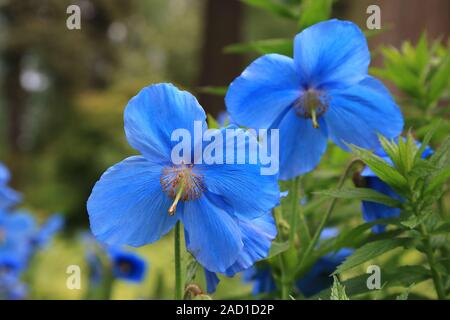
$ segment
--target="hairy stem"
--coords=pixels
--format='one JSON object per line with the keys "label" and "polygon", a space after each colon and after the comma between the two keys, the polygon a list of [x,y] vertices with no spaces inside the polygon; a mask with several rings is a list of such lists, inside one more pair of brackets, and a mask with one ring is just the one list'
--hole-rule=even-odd
{"label": "hairy stem", "polygon": [[[334,209],[338,198],[333,198],[331,201],[329,206],[319,225],[302,257],[298,266],[296,274],[303,269],[308,258],[313,250],[317,244],[319,240],[320,236]],[[352,159],[345,169],[344,173],[340,177],[336,190],[340,190],[354,165],[357,163],[363,162],[359,159]]]}
{"label": "hairy stem", "polygon": [[423,222],[420,226],[420,232],[423,237],[423,242],[428,262],[432,275],[434,285],[437,295],[440,300],[445,300],[446,298],[445,292],[443,284],[442,279],[436,267],[436,262],[433,249],[431,243],[427,230]]}
{"label": "hairy stem", "polygon": [[175,270],[175,299],[177,300],[181,300],[183,296],[182,278],[181,259],[181,245],[180,234],[181,232],[180,221],[176,222],[174,240]]}

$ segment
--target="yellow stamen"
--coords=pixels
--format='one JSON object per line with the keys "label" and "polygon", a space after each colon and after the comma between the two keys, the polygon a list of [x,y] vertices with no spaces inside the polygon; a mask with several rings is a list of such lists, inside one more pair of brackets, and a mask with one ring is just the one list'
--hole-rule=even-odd
{"label": "yellow stamen", "polygon": [[314,129],[315,128],[319,128],[319,123],[318,125],[317,119],[316,110],[313,109],[311,112],[311,117]]}
{"label": "yellow stamen", "polygon": [[174,201],[168,210],[168,214],[172,217],[175,213],[177,205],[183,193],[185,185],[185,183],[186,182],[182,181],[178,190],[175,198]]}

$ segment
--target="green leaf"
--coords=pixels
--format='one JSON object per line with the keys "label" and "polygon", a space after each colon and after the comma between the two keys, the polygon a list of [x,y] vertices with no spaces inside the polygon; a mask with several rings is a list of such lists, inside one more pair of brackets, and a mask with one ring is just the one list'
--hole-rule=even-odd
{"label": "green leaf", "polygon": [[315,193],[323,195],[332,197],[345,199],[364,200],[378,203],[386,205],[390,207],[394,207],[399,208],[403,205],[401,202],[388,196],[368,188],[345,188],[338,190],[331,190],[316,192]]}
{"label": "green leaf", "polygon": [[429,144],[432,138],[441,125],[442,121],[440,118],[427,132],[422,140],[421,146],[420,146],[418,151],[416,155],[416,158],[419,159],[421,158],[423,153],[425,149]]}
{"label": "green leaf", "polygon": [[415,284],[414,283],[412,284],[407,288],[402,293],[396,297],[396,300],[407,300],[410,292],[412,288]]}
{"label": "green leaf", "polygon": [[334,281],[331,289],[330,300],[350,300],[345,291],[345,286],[344,286],[341,284],[336,276],[333,276]]}
{"label": "green leaf", "polygon": [[374,154],[370,151],[364,149],[353,145],[350,145],[352,152],[370,167],[370,168],[377,176],[379,178],[390,186],[401,195],[405,194],[409,189],[407,180],[393,167],[388,163],[378,156]]}
{"label": "green leaf", "polygon": [[293,39],[267,39],[265,40],[260,40],[244,43],[239,43],[230,45],[225,47],[224,50],[225,53],[242,53],[255,52],[259,54],[263,54],[276,53],[288,56],[293,56]]}
{"label": "green leaf", "polygon": [[[417,284],[422,282],[431,278],[430,271],[421,266],[402,266],[392,269],[390,268],[383,271],[381,281],[382,279],[382,287],[385,288],[392,286],[402,286],[407,287],[414,283]],[[353,277],[342,282],[346,289],[347,295],[354,296],[369,292],[367,285],[367,281],[369,274],[364,273],[364,274]],[[332,290],[329,288],[322,291],[309,299],[316,299],[320,298],[325,299],[329,298]]]}
{"label": "green leaf", "polygon": [[267,259],[270,258],[277,256],[277,255],[286,251],[289,249],[289,243],[288,241],[284,242],[280,242],[274,241],[273,243],[272,241],[272,246],[271,246],[269,254],[267,258]]}
{"label": "green leaf", "polygon": [[403,247],[407,245],[412,239],[406,238],[394,238],[392,239],[387,239],[370,242],[366,244],[359,248],[340,265],[338,267],[334,274],[343,272],[375,258],[398,247]]}
{"label": "green leaf", "polygon": [[202,93],[208,94],[221,96],[225,96],[227,92],[228,88],[229,87],[223,86],[205,86],[197,88],[199,89],[197,90]]}
{"label": "green leaf", "polygon": [[208,128],[211,129],[219,129],[220,127],[220,126],[215,118],[210,114],[208,114],[207,117]]}
{"label": "green leaf", "polygon": [[291,19],[298,19],[298,15],[289,7],[281,3],[273,1],[274,0],[240,0],[243,2],[249,5],[275,14],[279,16]]}
{"label": "green leaf", "polygon": [[425,190],[425,194],[428,194],[433,192],[438,188],[445,184],[450,178],[450,165],[449,167],[441,169],[432,177],[427,186]]}
{"label": "green leaf", "polygon": [[442,60],[436,68],[434,73],[431,77],[429,81],[429,87],[427,91],[429,103],[430,104],[438,100],[441,96],[446,88],[448,88],[449,81],[450,67],[450,53],[448,53]]}
{"label": "green leaf", "polygon": [[430,233],[434,235],[441,234],[445,234],[450,233],[450,222],[444,222],[431,231]]}
{"label": "green leaf", "polygon": [[450,159],[449,155],[450,147],[450,136],[447,136],[445,140],[443,141],[441,145],[434,153],[430,158],[431,163],[433,163],[436,167],[441,168],[443,168],[450,164]]}
{"label": "green leaf", "polygon": [[300,14],[299,25],[300,31],[312,25],[325,20],[329,19],[331,15],[333,0],[303,0],[300,9]]}

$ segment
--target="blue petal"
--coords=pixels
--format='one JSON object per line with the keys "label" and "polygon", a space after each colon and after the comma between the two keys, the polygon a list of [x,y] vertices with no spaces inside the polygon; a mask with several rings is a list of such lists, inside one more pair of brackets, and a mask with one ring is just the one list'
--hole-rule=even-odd
{"label": "blue petal", "polygon": [[247,126],[253,128],[268,128],[282,112],[288,108],[300,95],[301,90],[300,81],[291,58],[277,54],[268,54],[257,59],[245,69],[243,73],[230,84],[225,100],[228,112],[233,119],[237,124]]}
{"label": "blue petal", "polygon": [[204,269],[206,282],[207,289],[207,293],[209,293],[210,294],[215,292],[218,284],[220,281],[221,280],[217,277],[216,273],[208,271],[209,270]]}
{"label": "blue petal", "polygon": [[322,156],[326,149],[327,143],[326,124],[320,120],[320,128],[314,128],[310,119],[299,118],[296,114],[295,109],[291,109],[284,117],[280,123],[279,127],[280,143],[280,180],[287,180],[311,171],[318,165]]}
{"label": "blue petal", "polygon": [[236,260],[243,246],[242,240],[238,226],[235,220],[229,214],[219,207],[215,205],[203,195],[200,199],[188,201],[184,203],[184,210],[182,218],[187,236],[186,244],[188,249],[203,267],[212,272],[219,272],[224,273]]}
{"label": "blue petal", "polygon": [[244,245],[242,250],[236,262],[227,270],[226,275],[230,277],[235,275],[236,273],[249,268],[256,262],[267,257],[273,240],[277,236],[277,231],[274,218],[273,218],[271,213],[268,213],[256,219],[248,220],[239,220],[239,228],[240,228]]}
{"label": "blue petal", "polygon": [[295,37],[294,44],[294,58],[297,69],[302,80],[302,85],[306,88],[324,89],[337,88],[341,88],[355,84],[360,81],[367,75],[368,67],[370,60],[370,55],[364,35],[357,25],[351,22],[345,21],[340,21],[334,19],[318,23],[304,30]]}
{"label": "blue petal", "polygon": [[244,271],[243,270],[242,277],[244,282],[253,282],[253,289],[252,291],[253,295],[257,295],[261,294],[270,293],[276,290],[276,284],[271,272],[271,268],[269,266],[265,266],[261,268],[255,266]]}
{"label": "blue petal", "polygon": [[[280,194],[277,179],[277,175],[265,175],[261,174],[261,166],[259,161],[255,164],[250,164],[249,158],[248,145],[249,140],[247,138],[243,140],[237,138],[234,150],[226,150],[226,146],[229,140],[234,139],[231,135],[225,135],[225,129],[223,129],[217,134],[222,134],[224,138],[223,164],[206,164],[197,166],[204,176],[204,181],[207,192],[220,196],[233,210],[233,214],[239,217],[250,219],[256,218],[265,214],[279,204]],[[246,157],[243,164],[226,164],[226,156],[229,151],[233,151],[235,156],[240,153],[245,153]],[[248,137],[249,133],[237,128],[237,132]],[[209,159],[204,159],[205,164],[209,162]]]}
{"label": "blue petal", "polygon": [[10,173],[8,169],[5,165],[0,162],[0,185],[8,183],[10,179]]}
{"label": "blue petal", "polygon": [[4,210],[9,209],[14,206],[21,201],[22,197],[20,193],[5,185],[0,185],[0,210]]}
{"label": "blue petal", "polygon": [[[400,215],[400,209],[386,206],[385,205],[368,201],[362,201],[362,211],[364,220],[368,222],[386,218],[397,217]],[[389,186],[380,179],[376,177],[365,177],[369,188],[373,189],[376,191],[389,196],[393,198],[402,201],[401,197],[396,194]],[[371,229],[375,233],[379,233],[384,232],[385,228],[383,225],[376,225]]]}
{"label": "blue petal", "polygon": [[179,218],[177,213],[173,216],[169,216],[167,211],[172,202],[162,191],[160,183],[161,167],[153,165],[141,156],[130,157],[108,169],[94,187],[87,204],[92,232],[100,241],[115,245],[124,245],[139,246],[156,241],[169,231]]}
{"label": "blue petal", "polygon": [[42,247],[46,246],[54,235],[63,227],[64,221],[63,217],[58,214],[54,215],[48,219],[38,232],[34,240],[36,245],[40,247]]}
{"label": "blue petal", "polygon": [[353,144],[366,149],[378,150],[380,146],[379,140],[377,134],[380,134],[389,139],[397,137],[401,132],[403,128],[403,118],[400,110],[382,84],[377,80],[371,77],[367,77],[364,81],[344,91],[334,91],[330,93],[331,97],[329,109],[325,112],[324,116],[327,126],[329,135],[333,142],[345,150],[349,150],[345,143]]}
{"label": "blue petal", "polygon": [[129,102],[125,110],[125,132],[128,140],[131,146],[142,153],[150,162],[159,163],[163,161],[170,161],[170,157],[173,146],[178,143],[177,141],[171,142],[171,138],[172,132],[176,129],[187,129],[192,135],[194,126],[194,121],[201,121],[204,131],[206,128],[205,115],[204,111],[194,96],[187,92],[179,90],[171,84],[158,84],[144,88],[134,97]]}

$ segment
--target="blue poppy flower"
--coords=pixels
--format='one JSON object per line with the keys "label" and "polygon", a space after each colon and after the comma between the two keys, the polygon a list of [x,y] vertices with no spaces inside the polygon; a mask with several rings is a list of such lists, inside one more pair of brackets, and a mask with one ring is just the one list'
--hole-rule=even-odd
{"label": "blue poppy flower", "polygon": [[[353,253],[353,249],[343,248],[335,253],[330,253],[322,257],[315,263],[311,269],[303,278],[296,281],[296,287],[304,296],[308,297],[314,295],[331,286],[333,282],[333,278],[330,276],[341,263],[349,256]],[[275,281],[271,273],[271,269],[269,265],[266,265],[261,268],[255,266],[243,272],[243,278],[244,282],[249,282],[253,283],[253,295],[266,294],[273,292],[277,289]],[[338,232],[336,228],[325,228],[322,232],[320,237],[321,241],[337,236]]]}
{"label": "blue poppy flower", "polygon": [[[233,277],[237,273],[247,269],[254,265],[254,263],[268,256],[272,241],[277,236],[277,231],[275,221],[271,213],[266,214],[253,220],[238,219],[238,223],[244,246],[236,262],[226,270],[223,274],[229,277]],[[219,282],[219,279],[215,273],[208,271],[205,267],[206,284],[208,293],[214,293]],[[186,243],[189,244],[189,239],[186,239]]]}
{"label": "blue poppy flower", "polygon": [[[401,211],[400,208],[395,208],[369,201],[362,201],[361,205],[362,209],[363,218],[366,222],[370,222],[381,219],[397,217],[399,216]],[[403,201],[403,199],[388,185],[376,176],[376,175],[367,165],[360,174],[364,179],[364,186],[386,195],[397,200]],[[383,149],[380,148],[376,153],[381,158],[391,165],[393,165],[392,161]],[[381,233],[385,231],[386,225],[378,224],[372,227],[372,232],[377,233]],[[430,156],[434,152],[428,145],[424,150],[421,156],[424,159]],[[421,143],[416,143],[419,148]]]}
{"label": "blue poppy flower", "polygon": [[20,202],[22,197],[20,193],[14,190],[8,186],[10,179],[10,173],[6,166],[0,163],[0,210],[4,210],[9,209],[15,205]]}
{"label": "blue poppy flower", "polygon": [[397,137],[403,129],[403,120],[400,110],[382,83],[368,74],[370,55],[365,38],[361,30],[353,22],[333,20],[318,23],[304,30],[295,37],[293,58],[277,54],[270,54],[260,57],[247,67],[242,74],[231,83],[225,99],[228,112],[237,124],[253,128],[279,128],[280,150],[280,179],[287,180],[310,171],[316,167],[326,149],[328,137],[343,150],[348,150],[347,144],[352,144],[368,149],[376,149],[379,144],[377,133],[389,138]]}
{"label": "blue poppy flower", "polygon": [[[87,203],[92,232],[98,240],[114,245],[124,245],[139,246],[154,242],[171,230],[177,221],[181,220],[184,226],[185,233],[189,240],[187,248],[204,267],[213,272],[224,272],[236,262],[244,246],[243,237],[240,232],[238,218],[253,219],[265,214],[278,204],[279,194],[276,176],[260,175],[260,164],[197,164],[195,148],[191,151],[192,158],[186,155],[186,164],[174,164],[171,159],[171,150],[178,143],[171,140],[172,131],[182,128],[194,135],[195,120],[201,122],[200,135],[207,129],[205,112],[194,97],[187,92],[181,91],[169,84],[160,84],[146,87],[130,100],[125,110],[125,131],[129,144],[143,154],[128,158],[108,169],[94,187]],[[245,142],[235,145],[235,151],[248,147],[248,138]],[[191,145],[204,147],[200,141],[194,141]]]}
{"label": "blue poppy flower", "polygon": [[21,262],[20,265],[25,266],[33,250],[32,249],[30,238],[35,227],[35,222],[32,216],[23,212],[14,213],[4,212],[0,214],[0,252]]}
{"label": "blue poppy flower", "polygon": [[135,253],[124,250],[123,249],[110,247],[108,251],[112,264],[112,269],[114,277],[127,281],[134,282],[140,282],[144,280],[146,273],[147,268],[147,264],[145,260]]}

